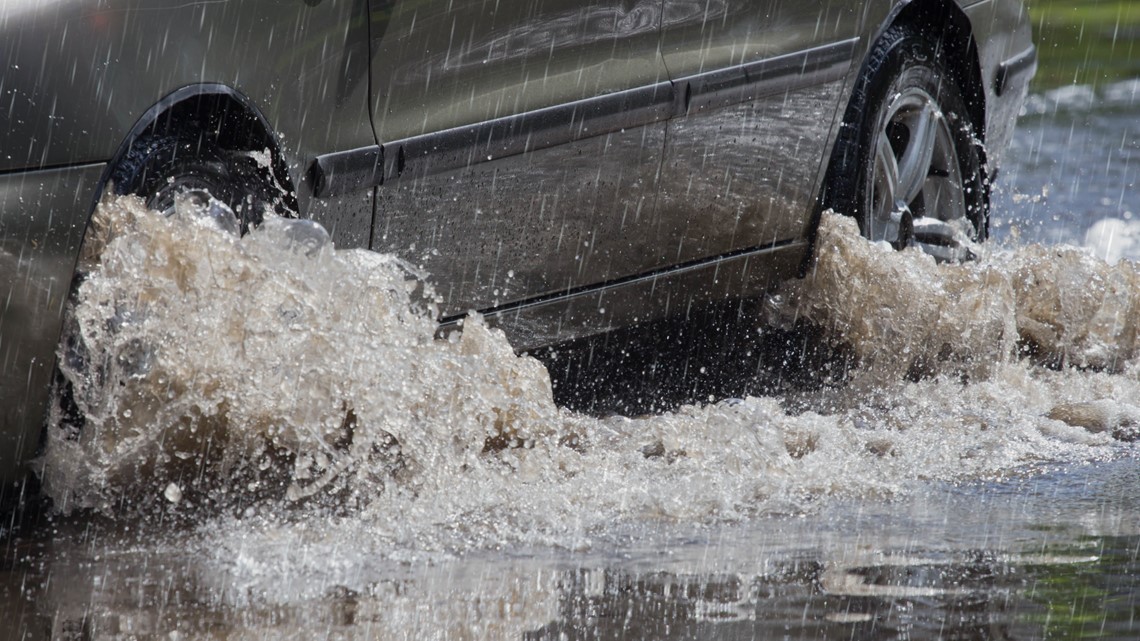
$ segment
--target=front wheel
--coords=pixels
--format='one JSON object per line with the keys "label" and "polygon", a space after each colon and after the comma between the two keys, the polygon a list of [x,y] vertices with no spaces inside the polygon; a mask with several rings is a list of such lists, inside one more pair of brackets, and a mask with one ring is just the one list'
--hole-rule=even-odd
{"label": "front wheel", "polygon": [[874,47],[858,80],[836,144],[822,202],[824,207],[856,217],[863,235],[874,241],[887,241],[897,248],[915,245],[941,261],[961,261],[972,257],[968,244],[984,240],[987,232],[987,193],[981,149],[963,94],[935,43],[909,28],[896,25],[887,31]]}

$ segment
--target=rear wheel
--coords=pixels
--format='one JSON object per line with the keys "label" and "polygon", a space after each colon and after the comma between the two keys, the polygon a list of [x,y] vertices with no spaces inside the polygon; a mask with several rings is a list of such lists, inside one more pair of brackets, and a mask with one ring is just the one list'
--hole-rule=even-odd
{"label": "rear wheel", "polygon": [[[119,195],[133,194],[143,198],[148,208],[168,216],[174,214],[176,201],[185,197],[194,198],[223,228],[241,235],[261,223],[266,209],[285,212],[285,206],[272,178],[272,170],[249,152],[224,149],[208,135],[186,132],[176,134],[148,133],[139,137],[111,172],[110,187]],[[96,403],[98,399],[79,399],[70,377],[78,377],[90,381],[101,381],[107,375],[109,355],[92,355],[84,342],[71,309],[93,258],[85,248],[72,285],[71,301],[65,314],[60,346],[59,362],[54,375],[49,423],[63,430],[64,438],[76,439],[85,423],[84,404]],[[86,386],[99,391],[100,384]]]}
{"label": "rear wheel", "polygon": [[915,245],[942,261],[960,261],[973,257],[968,244],[985,239],[987,231],[987,192],[981,148],[962,93],[935,43],[906,26],[894,26],[875,44],[857,84],[834,151],[822,201],[825,208],[856,217],[864,236],[900,248]]}
{"label": "rear wheel", "polygon": [[111,180],[116,194],[134,194],[143,198],[149,208],[168,215],[173,214],[176,197],[187,192],[206,193],[231,208],[239,221],[242,234],[261,222],[266,207],[272,207],[270,170],[257,164],[249,152],[225,150],[205,135],[181,134],[147,134],[138,139],[112,173]]}

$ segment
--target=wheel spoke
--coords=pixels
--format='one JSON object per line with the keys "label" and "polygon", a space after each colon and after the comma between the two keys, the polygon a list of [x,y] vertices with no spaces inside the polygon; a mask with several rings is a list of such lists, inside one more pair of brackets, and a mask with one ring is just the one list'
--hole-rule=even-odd
{"label": "wheel spoke", "polygon": [[908,123],[910,136],[907,146],[898,164],[898,187],[896,191],[897,197],[907,203],[913,202],[922,190],[928,176],[933,154],[939,116],[933,104],[925,102]]}
{"label": "wheel spoke", "polygon": [[875,157],[875,169],[876,175],[879,179],[876,184],[876,188],[880,190],[876,195],[876,206],[875,217],[880,220],[888,220],[895,207],[899,184],[899,166],[887,135],[880,135],[878,141]]}
{"label": "wheel spoke", "polygon": [[[888,242],[896,248],[917,247],[941,261],[968,260],[972,255],[970,246],[986,236],[983,176],[978,142],[973,140],[967,103],[930,43],[917,34],[898,33],[899,42],[907,41],[906,58],[886,58],[892,66],[880,65],[865,72],[883,89],[864,96],[860,121],[844,124],[853,128],[854,137],[843,139],[841,174],[835,178],[838,209],[847,208],[859,215],[860,231],[873,242]],[[908,57],[912,49],[923,55]]]}

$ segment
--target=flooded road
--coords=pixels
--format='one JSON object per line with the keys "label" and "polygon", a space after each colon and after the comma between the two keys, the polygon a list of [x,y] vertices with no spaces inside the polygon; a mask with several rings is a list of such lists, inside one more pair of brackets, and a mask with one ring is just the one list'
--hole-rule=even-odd
{"label": "flooded road", "polygon": [[[939,267],[919,252],[898,253],[863,243],[845,219],[828,217],[813,277],[785,288],[758,309],[775,344],[798,341],[776,365],[750,353],[730,363],[750,385],[630,417],[577,413],[554,403],[568,356],[544,354],[551,373],[472,319],[461,336],[433,340],[432,298],[408,267],[372,253],[334,251],[308,230],[281,223],[239,240],[200,220],[159,220],[126,201],[106,204],[107,241],[102,267],[87,280],[76,322],[89,352],[75,363],[98,373],[75,391],[84,426],[52,432],[44,465],[45,489],[61,510],[0,541],[0,639],[349,638],[469,639],[744,638],[1135,638],[1140,544],[1140,354],[1140,279],[1133,236],[1138,146],[1135,89],[1122,103],[1095,109],[1040,95],[1041,113],[1026,115],[995,195],[994,242],[975,264]],[[693,385],[718,364],[679,359],[696,370],[677,386]]]}
{"label": "flooded road", "polygon": [[1140,182],[1140,121],[1137,116],[1140,99],[1140,79],[1117,82],[1096,88],[1080,85],[1057,88],[1029,97],[993,196],[992,237],[1002,242],[1089,245],[1100,257],[1112,260],[1123,256],[1140,259],[1140,207],[1137,203]]}
{"label": "flooded road", "polygon": [[8,596],[5,621],[18,623],[20,632],[7,638],[156,638],[707,639],[946,639],[1135,638],[1140,507],[1135,490],[1140,478],[1134,460],[1074,466],[1049,466],[1017,479],[952,485],[924,484],[897,501],[829,500],[808,514],[710,526],[660,523],[612,528],[589,549],[574,551],[538,545],[460,554],[398,551],[336,519],[298,523],[289,528],[261,519],[192,534],[124,532],[121,524],[66,522],[38,541],[23,541],[7,550],[2,586]]}

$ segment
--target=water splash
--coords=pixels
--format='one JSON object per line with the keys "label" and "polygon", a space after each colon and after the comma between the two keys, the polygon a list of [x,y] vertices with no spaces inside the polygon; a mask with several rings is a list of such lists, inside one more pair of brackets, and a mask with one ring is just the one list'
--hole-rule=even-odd
{"label": "water splash", "polygon": [[[414,271],[393,258],[360,250],[339,250],[276,218],[241,239],[200,217],[162,218],[129,197],[104,202],[97,213],[100,260],[78,290],[75,327],[90,356],[83,367],[64,366],[86,424],[79,430],[51,429],[43,466],[46,490],[61,508],[89,507],[116,514],[139,507],[226,515],[259,524],[275,537],[277,518],[302,518],[289,537],[366,536],[397,556],[402,551],[472,549],[511,541],[579,548],[621,523],[654,521],[713,522],[813,509],[822,496],[892,496],[925,479],[960,480],[1003,476],[1048,461],[1092,460],[1121,454],[1112,428],[1094,429],[1052,412],[1059,404],[1102,403],[1100,416],[1130,417],[1127,400],[1140,397],[1135,365],[1136,272],[1129,262],[1111,267],[1075,250],[1032,248],[959,266],[939,266],[920,252],[892,252],[864,242],[845,218],[825,216],[813,277],[788,286],[783,314],[810,319],[853,347],[861,363],[851,384],[837,388],[827,411],[789,412],[778,398],[735,399],[654,416],[596,418],[572,413],[553,404],[548,374],[538,361],[514,354],[502,334],[473,317],[448,338],[435,338],[433,295]],[[1043,369],[1021,355],[1030,337],[1038,353],[1096,369]],[[302,524],[311,509],[323,515],[319,532]]]}
{"label": "water splash", "polygon": [[[48,452],[45,482],[60,504],[104,508],[135,484],[128,479],[165,479],[180,486],[205,485],[212,492],[284,492],[291,500],[309,496],[312,485],[359,487],[353,475],[431,467],[439,472],[461,466],[492,438],[534,438],[559,412],[551,403],[547,373],[534,361],[514,358],[507,344],[474,319],[456,340],[437,342],[430,294],[402,262],[367,251],[334,251],[330,245],[299,240],[297,225],[274,219],[240,240],[202,217],[191,224],[146,213],[138,200],[126,198],[101,204],[99,227],[109,230],[99,265],[82,284],[75,313],[80,337],[91,357],[83,368],[67,370],[85,424],[80,434],[54,439]],[[238,479],[245,487],[217,488],[217,479]]]}
{"label": "water splash", "polygon": [[886,385],[909,374],[911,378],[939,374],[956,374],[972,379],[987,379],[1000,367],[1028,354],[1043,363],[1058,367],[1067,365],[1121,372],[1135,368],[1140,327],[1140,273],[1135,262],[1124,260],[1111,265],[1080,248],[1032,245],[1013,250],[975,247],[982,260],[956,265],[940,265],[917,249],[895,252],[887,245],[866,243],[859,237],[853,220],[826,214],[820,230],[816,264],[808,279],[786,283],[784,296],[794,302],[776,311],[771,320],[786,323],[804,317],[829,329],[835,339],[851,344],[861,363],[859,377],[870,377],[874,385]]}

